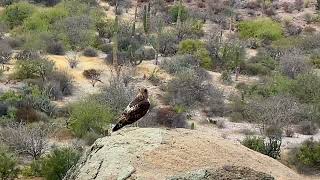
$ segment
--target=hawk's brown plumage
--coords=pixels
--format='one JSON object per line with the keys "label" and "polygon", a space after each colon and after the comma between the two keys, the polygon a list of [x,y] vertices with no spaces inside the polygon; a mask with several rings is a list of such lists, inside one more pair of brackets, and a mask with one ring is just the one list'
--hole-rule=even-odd
{"label": "hawk's brown plumage", "polygon": [[114,128],[112,130],[113,132],[118,130],[125,126],[133,123],[137,121],[143,117],[148,111],[150,107],[150,103],[148,99],[148,90],[144,88],[140,89],[139,88],[139,93],[133,101],[129,103],[129,104],[127,107],[118,119],[118,121]]}

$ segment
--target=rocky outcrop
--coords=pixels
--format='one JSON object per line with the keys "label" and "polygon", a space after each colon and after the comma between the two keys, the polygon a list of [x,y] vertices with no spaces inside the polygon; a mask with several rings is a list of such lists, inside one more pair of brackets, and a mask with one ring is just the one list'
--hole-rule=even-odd
{"label": "rocky outcrop", "polygon": [[[241,145],[232,143],[222,138],[213,136],[207,133],[195,130],[179,129],[170,130],[157,128],[127,128],[114,133],[110,136],[98,139],[82,158],[82,159],[66,179],[88,180],[92,179],[103,180],[138,179],[147,180],[160,180],[164,179],[185,180],[189,180],[188,172],[195,171],[205,176],[211,178],[221,177],[230,178],[243,176],[243,179],[249,179],[245,177],[253,179],[261,177],[290,180],[291,179],[300,179],[300,176],[293,171],[276,160],[251,150]],[[206,180],[205,178],[193,179],[196,180]],[[184,174],[186,176],[178,176]]]}
{"label": "rocky outcrop", "polygon": [[169,178],[168,180],[216,180],[221,179],[226,180],[230,179],[245,180],[274,180],[275,178],[265,173],[259,172],[254,170],[250,168],[238,166],[224,166],[223,168],[215,169],[204,170],[200,170],[193,172],[189,173],[186,175],[182,175]]}

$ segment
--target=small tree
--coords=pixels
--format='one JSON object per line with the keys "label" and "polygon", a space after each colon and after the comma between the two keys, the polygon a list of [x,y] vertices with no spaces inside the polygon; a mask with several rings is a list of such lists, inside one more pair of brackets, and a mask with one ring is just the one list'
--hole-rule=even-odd
{"label": "small tree", "polygon": [[47,137],[51,127],[44,124],[37,124],[29,126],[19,123],[14,123],[10,125],[1,130],[0,135],[0,141],[1,141],[5,144],[11,149],[15,150],[18,154],[24,154],[29,155],[35,159],[38,159],[45,151],[47,147]]}
{"label": "small tree", "polygon": [[293,123],[298,122],[297,115],[300,111],[300,104],[296,100],[291,97],[282,95],[278,95],[276,96],[270,97],[262,101],[258,99],[250,101],[245,111],[246,115],[247,115],[249,120],[260,123],[260,129],[263,134],[269,137],[281,137],[283,127],[288,129]]}
{"label": "small tree", "polygon": [[4,65],[8,63],[10,60],[12,56],[12,49],[8,44],[8,43],[2,40],[1,42],[0,40],[0,64],[2,64],[2,69],[4,69]]}
{"label": "small tree", "polygon": [[93,88],[97,82],[101,82],[102,84],[102,81],[100,79],[101,73],[95,69],[88,69],[90,70],[86,70],[83,72],[83,76],[89,80],[90,80],[90,83],[92,84]]}
{"label": "small tree", "polygon": [[79,56],[77,52],[76,51],[72,51],[68,53],[67,52],[66,56],[65,56],[69,64],[70,68],[76,68],[79,63]]}

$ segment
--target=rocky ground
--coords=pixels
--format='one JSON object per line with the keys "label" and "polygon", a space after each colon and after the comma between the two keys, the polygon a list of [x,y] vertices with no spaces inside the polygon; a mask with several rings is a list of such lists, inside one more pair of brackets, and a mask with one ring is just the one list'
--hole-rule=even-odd
{"label": "rocky ground", "polygon": [[[273,178],[283,180],[297,180],[302,178],[302,177],[278,161],[242,146],[233,143],[213,134],[196,130],[178,129],[170,130],[155,128],[127,128],[106,137],[97,140],[78,164],[75,168],[75,173],[67,177],[67,179],[87,180],[90,179],[104,180],[125,179],[146,180],[179,179],[193,179],[183,177],[188,177],[190,171],[198,173],[207,172],[207,179],[234,179],[237,177],[244,179],[271,179]],[[205,178],[193,178],[196,180],[205,180]]]}

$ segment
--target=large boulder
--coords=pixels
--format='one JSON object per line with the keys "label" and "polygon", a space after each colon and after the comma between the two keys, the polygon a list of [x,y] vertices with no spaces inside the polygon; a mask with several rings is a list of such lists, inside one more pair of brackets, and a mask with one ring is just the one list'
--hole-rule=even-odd
{"label": "large boulder", "polygon": [[[228,179],[240,178],[245,179],[262,179],[260,177],[290,180],[301,179],[301,177],[293,171],[276,160],[247,148],[239,144],[236,144],[217,136],[213,131],[202,131],[182,129],[140,128],[125,128],[122,130],[118,131],[110,136],[99,139],[91,146],[72,171],[65,179],[69,179],[86,180],[90,179],[103,180],[125,179],[146,180],[160,180],[177,178],[175,180],[190,180],[194,177],[201,177],[193,180],[210,180],[201,178],[204,172],[207,177],[219,180],[225,177]],[[198,176],[188,176],[188,172],[192,172],[200,169]],[[187,176],[180,176],[184,174]]]}

